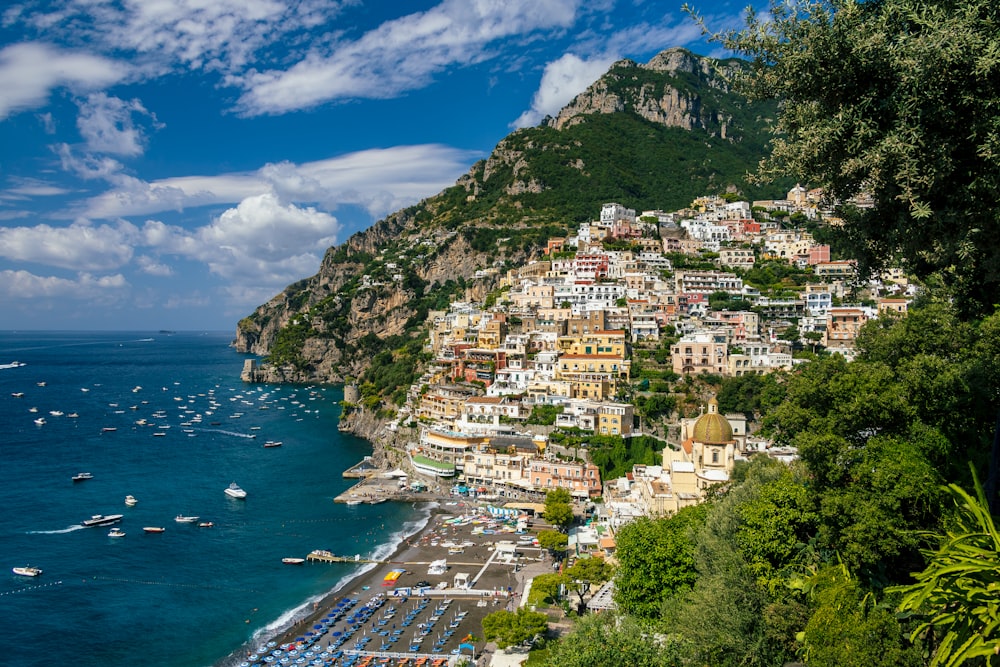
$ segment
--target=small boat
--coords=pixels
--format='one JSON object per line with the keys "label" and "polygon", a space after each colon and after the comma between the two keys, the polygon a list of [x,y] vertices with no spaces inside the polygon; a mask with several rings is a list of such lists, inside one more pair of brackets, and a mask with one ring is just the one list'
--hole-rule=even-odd
{"label": "small boat", "polygon": [[91,517],[91,518],[83,521],[82,524],[85,527],[97,527],[111,525],[120,521],[124,516],[120,514],[108,515],[102,515],[98,514]]}
{"label": "small boat", "polygon": [[263,445],[263,447],[268,448],[280,447],[283,443],[280,441],[266,441]]}
{"label": "small boat", "polygon": [[52,416],[62,416],[65,414],[61,411],[57,410],[52,410],[48,413]]}
{"label": "small boat", "polygon": [[118,431],[116,427],[103,427],[102,429],[102,433],[106,433]]}
{"label": "small boat", "polygon": [[47,421],[43,418],[45,417],[40,417],[33,420],[35,424],[40,426],[45,424],[46,422]]}
{"label": "small boat", "polygon": [[195,523],[200,518],[197,516],[193,516],[177,515],[174,520],[179,523]]}
{"label": "small boat", "polygon": [[138,501],[135,497],[131,495],[127,495],[124,502],[127,506],[132,507],[136,505]]}
{"label": "small boat", "polygon": [[209,521],[210,522],[200,522],[197,527],[204,528],[209,528],[214,527],[214,523]]}
{"label": "small boat", "polygon": [[11,571],[15,574],[23,576],[34,577],[38,576],[42,574],[42,570],[38,568],[29,566],[25,566],[23,567],[13,567]]}
{"label": "small boat", "polygon": [[225,489],[225,493],[231,497],[237,499],[245,499],[247,494],[246,491],[241,488],[234,482]]}
{"label": "small boat", "polygon": [[290,557],[282,558],[282,563],[292,565],[300,565],[305,562],[305,558]]}
{"label": "small boat", "polygon": [[10,395],[13,397],[17,398],[21,398],[25,395],[24,394],[23,392],[14,392]]}
{"label": "small boat", "polygon": [[112,527],[108,534],[108,537],[116,538],[123,537],[127,534],[120,528],[116,527]]}
{"label": "small boat", "polygon": [[153,435],[155,437],[163,437],[167,434],[164,432],[154,432]]}
{"label": "small boat", "polygon": [[353,506],[362,504],[364,501],[360,499],[351,499],[346,501],[346,505]]}
{"label": "small boat", "polygon": [[88,472],[80,472],[72,477],[72,482],[78,482],[93,479],[92,473]]}
{"label": "small boat", "polygon": [[165,532],[165,527],[143,527],[143,531],[146,533],[161,533]]}
{"label": "small boat", "polygon": [[68,418],[78,418],[79,416],[79,414],[75,412],[72,412],[67,415]]}
{"label": "small boat", "polygon": [[46,382],[44,381],[40,381],[42,382],[38,382],[35,384],[39,387],[44,387],[46,386]]}

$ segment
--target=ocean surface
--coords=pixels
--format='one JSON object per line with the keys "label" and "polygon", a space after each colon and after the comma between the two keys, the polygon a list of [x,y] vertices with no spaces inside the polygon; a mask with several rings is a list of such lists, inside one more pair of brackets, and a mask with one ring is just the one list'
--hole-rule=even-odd
{"label": "ocean surface", "polygon": [[[315,548],[339,554],[388,555],[402,538],[426,523],[429,509],[392,503],[352,506],[333,503],[333,498],[352,484],[341,473],[372,451],[369,443],[337,431],[341,388],[332,386],[246,385],[238,378],[246,357],[229,347],[232,333],[62,332],[0,332],[0,645],[0,663],[14,667],[61,664],[83,667],[130,665],[183,667],[228,664],[241,646],[270,637],[312,609],[313,602],[361,571],[358,565],[329,564],[284,565],[282,557],[302,557]],[[122,514],[123,538],[108,537],[109,527],[82,527],[81,522],[96,514]],[[44,573],[34,578],[14,575],[12,566],[38,566]],[[234,481],[248,492],[245,500],[233,500],[223,492]],[[213,528],[175,522],[178,515],[196,515]],[[163,534],[144,534],[144,526],[163,526]],[[73,483],[73,475],[91,472],[94,478]],[[139,501],[133,508],[123,502],[129,493]],[[282,442],[281,447],[262,447],[268,440]]]}

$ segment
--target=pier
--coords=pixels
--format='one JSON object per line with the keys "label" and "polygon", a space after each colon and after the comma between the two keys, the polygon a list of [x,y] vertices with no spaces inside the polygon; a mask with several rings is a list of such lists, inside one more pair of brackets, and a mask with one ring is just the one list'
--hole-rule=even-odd
{"label": "pier", "polygon": [[[389,565],[426,566],[430,565],[432,561],[403,561],[381,560],[367,558],[358,556],[356,557],[349,557],[336,555],[324,550],[315,550],[306,555],[306,560],[312,562],[335,563],[357,563]],[[482,563],[448,561],[449,565],[474,566],[481,566]]]}

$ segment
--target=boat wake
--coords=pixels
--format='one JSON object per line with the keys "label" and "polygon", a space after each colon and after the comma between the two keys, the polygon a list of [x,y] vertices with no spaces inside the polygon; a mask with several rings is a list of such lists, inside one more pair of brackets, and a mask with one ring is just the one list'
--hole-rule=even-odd
{"label": "boat wake", "polygon": [[56,530],[45,530],[27,531],[27,534],[64,534],[77,531],[85,528],[84,526],[79,524],[75,524],[64,529]]}
{"label": "boat wake", "polygon": [[16,361],[4,364],[0,364],[0,370],[5,370],[25,366],[28,364],[21,362]]}
{"label": "boat wake", "polygon": [[213,429],[209,431],[208,429],[197,429],[197,430],[213,432],[214,433],[219,433],[236,437],[251,439],[257,438],[255,434],[249,434],[224,430]]}

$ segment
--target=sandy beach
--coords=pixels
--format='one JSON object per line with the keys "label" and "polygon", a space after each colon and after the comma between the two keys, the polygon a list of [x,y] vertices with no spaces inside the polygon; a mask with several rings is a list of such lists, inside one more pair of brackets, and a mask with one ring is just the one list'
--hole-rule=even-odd
{"label": "sandy beach", "polygon": [[[514,518],[493,518],[483,504],[468,501],[442,500],[433,511],[425,528],[403,540],[391,556],[318,601],[308,615],[275,638],[241,648],[218,665],[325,665],[336,667],[367,665],[418,665],[448,664],[481,656],[486,646],[480,621],[490,612],[513,607],[520,603],[520,583],[526,570],[545,571],[544,551],[531,544],[536,526],[527,529]],[[443,560],[447,563],[445,571],[431,574],[430,563]],[[338,563],[308,562],[300,567],[344,567]],[[387,585],[386,576],[401,570],[394,584]]]}

